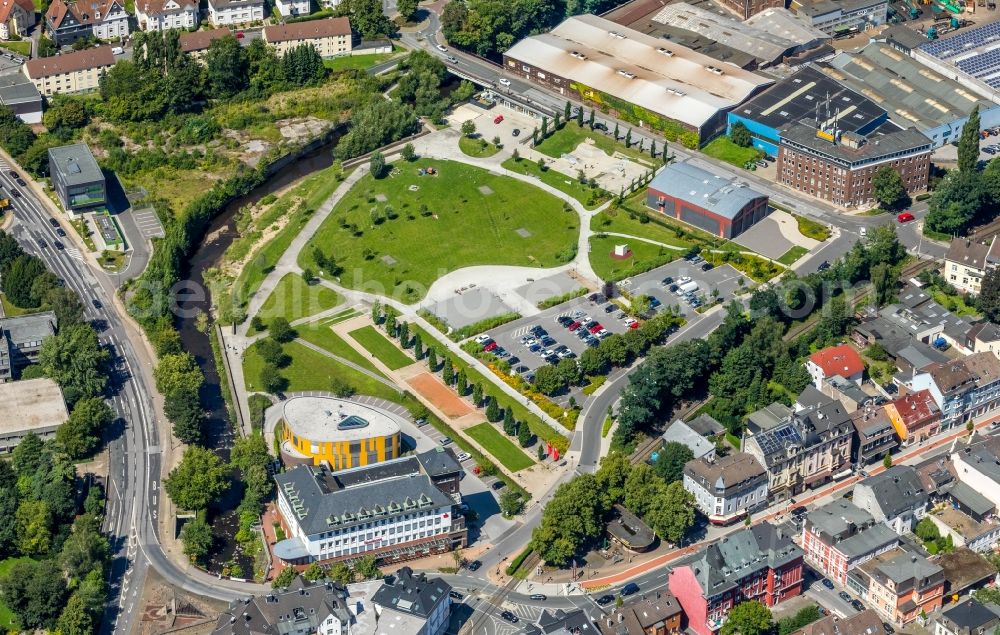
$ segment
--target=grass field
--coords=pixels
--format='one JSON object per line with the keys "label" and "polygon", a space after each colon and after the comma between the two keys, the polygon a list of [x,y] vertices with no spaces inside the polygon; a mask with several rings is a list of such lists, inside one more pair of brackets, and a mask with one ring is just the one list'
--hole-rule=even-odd
{"label": "grass field", "polygon": [[[14,613],[0,600],[0,626],[9,629],[16,630],[14,622]],[[21,558],[8,558],[0,561],[0,578],[7,576],[15,564],[22,561],[30,560],[30,558],[23,557]]]}
{"label": "grass field", "polygon": [[318,322],[297,326],[296,330],[299,337],[334,354],[349,360],[377,374],[384,376],[375,366],[367,356],[357,350],[329,327],[338,321],[337,319],[329,319]]}
{"label": "grass field", "polygon": [[352,56],[342,56],[324,60],[323,63],[326,68],[333,71],[355,70],[363,70],[392,58],[395,54],[389,53],[384,54],[372,54]]}
{"label": "grass field", "polygon": [[276,317],[284,317],[290,322],[335,307],[343,301],[342,297],[334,291],[321,285],[309,285],[299,274],[291,273],[284,276],[261,307],[258,316],[266,322]]}
{"label": "grass field", "polygon": [[797,222],[799,232],[803,235],[814,240],[823,241],[827,240],[831,235],[831,230],[828,226],[816,221],[797,214],[793,214]]}
{"label": "grass field", "polygon": [[465,433],[477,442],[491,455],[510,471],[515,472],[530,467],[534,464],[533,460],[492,425],[488,421],[476,425],[465,430]]}
{"label": "grass field", "polygon": [[[449,271],[472,265],[495,264],[552,267],[569,260],[574,252],[578,227],[577,214],[563,209],[562,201],[530,185],[471,166],[452,162],[423,159],[394,166],[393,175],[376,181],[369,173],[346,195],[299,256],[300,264],[318,271],[313,252],[316,247],[335,257],[342,270],[340,280],[343,285],[394,297],[408,303],[421,299],[432,282]],[[436,176],[418,176],[418,169],[432,166],[440,173]],[[386,218],[380,223],[372,222],[373,207]]]}
{"label": "grass field", "polygon": [[[589,259],[594,270],[604,281],[619,281],[630,276],[645,272],[683,256],[684,252],[625,238],[610,236],[592,236],[590,240],[590,250]],[[616,244],[628,244],[633,253],[631,258],[624,260],[613,259],[610,255]]]}
{"label": "grass field", "polygon": [[679,238],[676,232],[660,224],[651,221],[645,223],[634,219],[624,210],[613,211],[607,210],[592,216],[590,227],[593,232],[610,232],[621,233],[636,236],[687,249],[696,243],[688,239]]}
{"label": "grass field", "polygon": [[31,43],[28,41],[4,41],[0,46],[0,48],[6,49],[19,55],[26,57],[30,55],[31,47]]}
{"label": "grass field", "polygon": [[796,244],[780,257],[776,261],[787,266],[791,265],[801,257],[808,253],[807,249]]}
{"label": "grass field", "polygon": [[482,138],[470,138],[463,135],[459,140],[459,148],[466,155],[479,158],[483,158],[492,156],[499,152],[500,148]]}
{"label": "grass field", "polygon": [[[560,157],[564,154],[572,154],[581,143],[588,139],[593,140],[595,146],[611,157],[617,151],[638,162],[648,166],[659,165],[658,161],[650,157],[648,153],[640,152],[637,147],[627,148],[624,143],[616,142],[613,138],[598,131],[591,131],[585,122],[583,127],[578,126],[574,121],[567,124],[560,130],[555,131],[551,136],[538,145],[536,149],[546,155],[556,158]],[[620,129],[619,135],[622,139],[626,133],[626,129]]]}
{"label": "grass field", "polygon": [[[260,249],[242,270],[234,286],[234,292],[237,298],[248,299],[258,288],[270,269],[274,267],[308,218],[310,210],[316,210],[333,192],[340,183],[335,177],[336,172],[334,168],[327,168],[308,177],[292,190],[287,192],[276,201],[272,209],[277,214],[291,214],[288,224]],[[249,244],[243,248],[250,249],[257,242],[252,233],[245,238]],[[240,238],[230,249],[237,248],[244,238]]]}
{"label": "grass field", "polygon": [[752,147],[746,148],[739,146],[734,143],[727,136],[719,136],[701,149],[703,153],[741,168],[749,161],[760,157],[762,153],[757,149]]}
{"label": "grass field", "polygon": [[543,171],[538,167],[537,163],[523,159],[518,161],[511,158],[502,162],[502,167],[514,172],[534,177],[546,184],[574,198],[588,209],[594,209],[611,198],[610,194],[603,190],[582,185],[579,181],[560,172],[550,169]]}
{"label": "grass field", "polygon": [[[284,345],[284,352],[291,357],[291,362],[284,368],[280,369],[280,374],[288,380],[287,392],[306,391],[330,391],[336,380],[350,386],[359,394],[370,395],[398,402],[401,395],[383,384],[333,359],[312,350],[296,342],[291,342]],[[248,391],[260,391],[259,380],[263,362],[252,346],[244,355],[244,373]]]}
{"label": "grass field", "polygon": [[405,354],[371,325],[349,332],[348,334],[389,368],[395,370],[413,364],[414,360]]}

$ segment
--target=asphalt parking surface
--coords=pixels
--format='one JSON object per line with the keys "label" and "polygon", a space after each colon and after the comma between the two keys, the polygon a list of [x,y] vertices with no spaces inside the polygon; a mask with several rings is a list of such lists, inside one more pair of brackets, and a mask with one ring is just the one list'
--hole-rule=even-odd
{"label": "asphalt parking surface", "polygon": [[744,279],[747,288],[752,285],[752,281],[730,265],[722,265],[703,272],[700,267],[683,260],[677,260],[645,273],[624,280],[618,285],[632,295],[645,294],[655,298],[661,302],[663,306],[678,306],[681,314],[689,319],[696,314],[695,310],[673,293],[661,282],[669,276],[676,282],[683,277],[689,277],[700,286],[696,294],[704,300],[711,300],[713,290],[718,289],[718,298],[725,303],[741,291],[737,280]]}

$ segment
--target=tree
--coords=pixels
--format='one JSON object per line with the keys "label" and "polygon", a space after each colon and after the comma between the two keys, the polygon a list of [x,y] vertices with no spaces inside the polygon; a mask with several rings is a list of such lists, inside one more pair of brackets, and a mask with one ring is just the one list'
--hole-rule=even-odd
{"label": "tree", "polygon": [[925,517],[918,523],[913,532],[924,542],[936,540],[940,537],[940,533],[936,525],[929,517]]}
{"label": "tree", "polygon": [[464,369],[460,369],[457,374],[456,383],[456,391],[459,396],[463,396],[467,393],[468,389],[468,385],[467,376]]}
{"label": "tree", "polygon": [[43,124],[51,131],[61,128],[72,130],[85,127],[90,120],[82,101],[69,96],[56,94],[53,98],[43,117]]}
{"label": "tree", "polygon": [[533,436],[527,423],[521,420],[517,425],[517,436],[519,444],[523,449],[530,446],[533,440]]}
{"label": "tree", "polygon": [[733,607],[720,631],[720,635],[763,635],[769,631],[773,625],[772,615],[769,609],[757,600],[743,602]]}
{"label": "tree", "polygon": [[269,328],[270,336],[279,342],[284,343],[290,342],[297,337],[297,333],[291,326],[287,319],[283,317],[276,317],[271,322]]}
{"label": "tree", "polygon": [[465,137],[469,138],[473,137],[476,133],[476,126],[474,121],[470,120],[465,120],[461,125],[461,132]]}
{"label": "tree", "polygon": [[355,563],[354,568],[356,573],[366,580],[369,580],[382,577],[382,572],[377,566],[375,556],[369,555],[361,558]]}
{"label": "tree", "polygon": [[73,523],[70,534],[63,544],[59,557],[63,571],[73,580],[82,580],[91,570],[99,570],[103,572],[109,560],[110,554],[110,547],[107,539],[101,532],[100,521],[97,517],[88,514],[78,517]]}
{"label": "tree", "polygon": [[655,140],[652,140],[650,146],[649,152],[651,157],[655,158],[656,154],[656,144]]}
{"label": "tree", "polygon": [[968,175],[976,173],[980,151],[980,117],[978,103],[972,110],[966,122],[963,126],[958,143],[958,162],[959,172]]}
{"label": "tree", "polygon": [[686,463],[694,458],[692,450],[682,443],[674,442],[667,442],[658,452],[657,460],[653,463],[654,471],[668,483],[682,480],[683,476],[683,470]]}
{"label": "tree", "polygon": [[82,596],[74,593],[69,599],[58,620],[56,630],[62,635],[92,635],[95,631],[94,618],[85,605]]}
{"label": "tree", "polygon": [[784,618],[778,621],[778,625],[777,635],[788,635],[822,618],[819,608],[815,605],[809,605],[799,610],[792,616]]}
{"label": "tree", "polygon": [[335,562],[329,569],[327,572],[327,578],[341,585],[346,585],[354,581],[354,573],[349,569],[347,565],[342,562]]}
{"label": "tree", "polygon": [[539,134],[540,139],[542,140],[546,139],[549,135],[548,128],[548,121],[547,117],[543,116],[542,119],[541,128]]}
{"label": "tree", "polygon": [[873,301],[876,307],[884,306],[890,299],[895,289],[896,279],[893,273],[893,269],[885,264],[879,264],[871,269],[871,273],[873,292]]}
{"label": "tree", "polygon": [[695,502],[693,494],[684,489],[682,482],[676,480],[665,487],[661,484],[654,488],[655,494],[652,499],[646,514],[645,519],[654,532],[663,539],[673,543],[679,543],[689,528],[694,525],[695,517]]}
{"label": "tree", "polygon": [[483,394],[483,389],[480,383],[474,383],[472,390],[472,395],[473,405],[477,407],[482,402]]}
{"label": "tree", "polygon": [[592,129],[593,131],[595,124],[595,112],[594,108],[591,108],[588,120],[588,125],[591,131]]}
{"label": "tree", "polygon": [[567,383],[564,376],[559,372],[555,366],[545,365],[538,368],[535,372],[535,388],[544,394],[549,395],[554,395],[566,389]]}
{"label": "tree", "polygon": [[55,562],[51,560],[38,561],[22,560],[14,564],[7,575],[0,582],[0,592],[8,608],[15,614],[19,626],[27,631],[39,628],[48,629],[54,628],[57,620],[65,605],[68,592],[66,581]]}
{"label": "tree", "polygon": [[15,259],[3,273],[2,288],[10,301],[17,306],[23,308],[35,308],[41,305],[41,299],[36,297],[32,292],[34,281],[47,272],[43,262],[34,256],[27,254],[23,254]]}
{"label": "tree", "polygon": [[416,13],[419,5],[417,0],[403,0],[401,1],[397,0],[396,7],[404,21],[408,22],[412,20]]}
{"label": "tree", "polygon": [[383,13],[381,0],[348,0],[337,5],[339,15],[350,15],[352,27],[359,31],[363,39],[369,40],[378,38],[380,36],[390,36],[395,34],[395,26]]}
{"label": "tree", "polygon": [[624,140],[624,142],[626,146],[626,148],[630,148],[632,144],[632,135],[631,128],[629,128],[626,133]]}
{"label": "tree", "polygon": [[409,331],[409,326],[407,322],[403,321],[399,323],[398,338],[402,347],[407,348],[410,342]]}
{"label": "tree", "polygon": [[442,372],[442,379],[446,385],[450,386],[452,384],[454,377],[454,370],[450,356],[446,355],[444,358]]}
{"label": "tree", "polygon": [[567,386],[575,384],[580,381],[580,374],[579,367],[575,359],[569,358],[564,358],[558,362],[555,368],[557,372]]}
{"label": "tree", "polygon": [[266,363],[279,367],[283,367],[287,365],[289,361],[289,356],[285,353],[281,343],[280,343],[273,336],[261,339],[254,343],[253,347],[260,358]]}
{"label": "tree", "polygon": [[506,489],[501,495],[499,499],[499,507],[505,518],[512,518],[521,512],[524,507],[524,502],[520,493],[511,489]]}
{"label": "tree", "polygon": [[161,356],[154,373],[157,388],[160,393],[165,395],[176,391],[183,390],[197,394],[203,382],[203,374],[195,359],[190,353],[183,353]]}
{"label": "tree", "polygon": [[35,501],[27,500],[21,502],[15,514],[15,524],[19,550],[22,554],[32,556],[44,555],[50,550],[52,538],[52,514],[47,502],[40,500]]}
{"label": "tree", "polygon": [[989,321],[996,324],[1000,322],[1000,269],[994,267],[988,269],[982,281],[980,293],[976,300],[976,307]]}
{"label": "tree", "polygon": [[298,574],[296,569],[292,566],[285,566],[272,581],[272,589],[282,589],[286,588],[294,581]]}
{"label": "tree", "polygon": [[384,155],[380,152],[376,151],[371,155],[369,163],[371,173],[374,178],[379,179],[383,177],[386,169],[386,160]]}
{"label": "tree", "polygon": [[44,339],[39,354],[38,362],[46,376],[57,382],[62,388],[68,405],[74,404],[79,398],[101,394],[105,387],[107,375],[103,368],[109,356],[109,352],[100,345],[97,334],[89,324],[75,324],[60,329],[55,335]]}
{"label": "tree", "polygon": [[485,414],[488,421],[493,422],[499,421],[502,417],[501,411],[494,396],[487,396],[487,404],[485,410]]}
{"label": "tree", "polygon": [[748,128],[741,122],[735,122],[730,129],[730,139],[736,146],[747,148],[752,145],[752,137]]}
{"label": "tree", "polygon": [[229,98],[240,92],[246,88],[249,68],[247,57],[237,39],[230,35],[211,41],[204,57],[207,84],[210,94],[217,98]]}
{"label": "tree", "polygon": [[164,487],[174,503],[180,510],[197,511],[206,509],[209,505],[225,492],[228,487],[229,469],[215,453],[210,450],[196,446],[189,446],[185,451],[179,465],[172,470],[163,482]]}
{"label": "tree", "polygon": [[96,396],[79,400],[65,423],[57,428],[56,439],[69,456],[74,459],[80,459],[89,456],[99,445],[102,432],[111,424],[114,418],[113,412],[103,399]]}
{"label": "tree", "polygon": [[884,165],[877,169],[873,177],[872,185],[874,198],[884,209],[895,210],[908,199],[904,182],[899,173],[891,165]]}
{"label": "tree", "polygon": [[405,161],[410,162],[414,161],[417,157],[414,147],[412,143],[408,143],[401,149],[401,156]]}
{"label": "tree", "polygon": [[887,452],[883,458],[883,464],[884,468],[888,470],[892,467],[893,463],[892,456]]}
{"label": "tree", "polygon": [[432,372],[436,370],[437,364],[437,352],[435,347],[432,346],[428,348],[428,352],[427,359],[428,367]]}
{"label": "tree", "polygon": [[210,554],[214,541],[210,525],[201,518],[197,517],[186,522],[180,533],[184,553],[193,562],[203,561]]}

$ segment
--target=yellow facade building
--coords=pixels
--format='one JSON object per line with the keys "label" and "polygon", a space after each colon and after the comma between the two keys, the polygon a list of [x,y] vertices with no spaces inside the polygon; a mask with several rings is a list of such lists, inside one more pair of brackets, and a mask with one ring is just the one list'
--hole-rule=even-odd
{"label": "yellow facade building", "polygon": [[283,403],[281,419],[281,454],[286,465],[308,464],[313,465],[327,464],[332,471],[365,466],[398,458],[400,453],[400,426],[395,420],[381,411],[350,401],[328,397],[310,397],[293,397]]}

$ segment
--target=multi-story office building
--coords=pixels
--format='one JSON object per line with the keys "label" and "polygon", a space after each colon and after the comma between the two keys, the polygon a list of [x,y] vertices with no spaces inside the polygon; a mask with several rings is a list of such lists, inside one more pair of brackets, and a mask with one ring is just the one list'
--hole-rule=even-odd
{"label": "multi-story office building", "polygon": [[832,36],[845,35],[862,31],[885,23],[888,10],[888,0],[847,0],[835,2],[831,0],[792,0],[790,9],[807,20],[810,25]]}
{"label": "multi-story office building", "polygon": [[103,173],[86,143],[83,142],[49,149],[49,169],[54,190],[67,212],[74,213],[105,205],[106,201],[106,187]]}
{"label": "multi-story office building", "polygon": [[715,460],[695,459],[685,465],[683,476],[683,487],[693,494],[698,508],[714,524],[728,524],[766,505],[768,493],[768,480],[767,473],[754,456],[746,453],[738,452]]}

